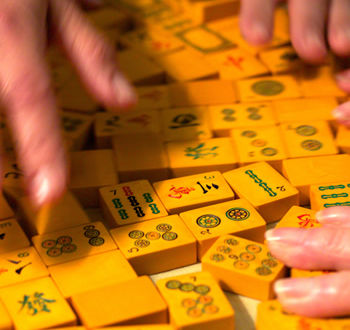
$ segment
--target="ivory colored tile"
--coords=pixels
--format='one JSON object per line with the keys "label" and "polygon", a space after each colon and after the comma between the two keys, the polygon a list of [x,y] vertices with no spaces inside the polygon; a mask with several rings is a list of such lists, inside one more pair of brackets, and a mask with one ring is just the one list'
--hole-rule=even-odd
{"label": "ivory colored tile", "polygon": [[91,224],[79,226],[51,233],[32,237],[32,242],[45,264],[49,266],[105,252],[117,249],[117,247],[107,230],[101,222],[92,222]]}
{"label": "ivory colored tile", "polygon": [[349,140],[350,136],[350,129],[343,125],[340,125],[336,136],[336,144],[339,149],[342,153],[350,154],[350,144]]}
{"label": "ivory colored tile", "polygon": [[214,67],[204,58],[195,52],[187,49],[176,52],[156,58],[156,62],[165,70],[166,74],[166,82],[182,82],[205,79],[214,79],[219,77],[218,70]]}
{"label": "ivory colored tile", "polygon": [[208,106],[211,127],[215,136],[218,137],[230,137],[230,129],[236,128],[269,126],[276,125],[277,121],[274,113],[274,109],[271,102],[261,102],[259,103],[242,103],[234,104],[214,105]]}
{"label": "ivory colored tile", "polygon": [[0,330],[12,330],[13,328],[13,323],[9,315],[2,302],[0,300]]}
{"label": "ivory colored tile", "polygon": [[0,254],[0,271],[1,279],[0,286],[1,288],[12,285],[39,278],[44,277],[49,275],[47,268],[42,261],[39,255],[33,247],[28,247],[5,253]]}
{"label": "ivory colored tile", "polygon": [[109,326],[120,325],[137,325],[158,324],[167,323],[167,306],[150,279],[145,276],[96,289],[78,294],[72,296],[72,305],[83,325],[90,329]]}
{"label": "ivory colored tile", "polygon": [[106,252],[67,262],[49,267],[49,271],[52,278],[60,290],[62,294],[66,299],[70,299],[74,295],[84,292],[96,289],[116,283],[136,278],[138,276],[119,250],[114,250],[112,251]]}
{"label": "ivory colored tile", "polygon": [[98,150],[90,150],[74,152],[70,154],[71,167],[70,180],[68,187],[74,194],[83,207],[98,207],[99,203],[99,198],[98,189],[102,187],[117,184],[118,180],[114,158],[112,150],[102,149]]}
{"label": "ivory colored tile", "polygon": [[6,220],[0,221],[0,254],[23,248],[30,246],[30,243],[26,235],[18,223],[16,219],[8,219]]}
{"label": "ivory colored tile", "polygon": [[209,330],[214,329],[221,330],[234,329],[234,319],[235,313],[221,288],[213,276],[208,272],[199,272],[195,273],[172,277],[157,281],[157,287],[163,297],[169,306],[170,322],[176,329],[201,330]]}
{"label": "ivory colored tile", "polygon": [[199,81],[195,81],[183,83],[170,84],[168,88],[169,90],[170,102],[173,107],[178,108],[183,107],[198,106],[227,103],[235,103],[237,100],[234,83],[229,80],[203,80]]}
{"label": "ivory colored tile", "polygon": [[213,54],[211,54],[206,57],[213,65],[219,69],[220,79],[236,80],[258,76],[267,74],[270,72],[265,65],[253,55],[246,51],[241,49],[231,49],[223,51]]}
{"label": "ivory colored tile", "polygon": [[291,206],[299,204],[299,191],[287,181],[284,177],[268,164],[265,162],[261,162],[246,166],[224,173],[223,175],[226,180],[239,197],[247,199],[257,210],[267,223],[273,222],[281,219],[290,208]]}
{"label": "ivory colored tile", "polygon": [[159,85],[157,86],[148,86],[138,87],[135,89],[138,96],[138,100],[137,109],[163,109],[170,108],[170,102],[169,98],[168,85]]}
{"label": "ivory colored tile", "polygon": [[210,172],[178,178],[158,182],[154,182],[153,186],[160,199],[170,214],[177,214],[193,208],[197,208],[222,202],[233,200],[235,196],[231,189],[220,172],[214,171],[216,172]]}
{"label": "ivory colored tile", "polygon": [[163,180],[169,178],[169,164],[162,141],[161,135],[157,133],[150,133],[146,134],[137,134],[125,136],[117,136],[113,137],[112,142],[116,160],[120,182],[125,182],[146,179],[152,182],[159,180]]}
{"label": "ivory colored tile", "polygon": [[1,191],[0,194],[0,220],[4,220],[6,219],[13,218],[14,217],[14,213],[12,209],[7,202],[2,193]]}
{"label": "ivory colored tile", "polygon": [[321,224],[315,219],[315,215],[316,211],[312,210],[302,207],[296,206],[292,206],[288,212],[285,215],[279,222],[276,226],[276,228],[281,227],[304,228],[316,228],[321,227]]}
{"label": "ivory colored tile", "polygon": [[345,180],[347,181],[329,182],[324,184],[310,185],[310,201],[311,209],[317,211],[327,208],[337,206],[350,206],[350,180]]}
{"label": "ivory colored tile", "polygon": [[282,161],[288,158],[285,147],[283,143],[281,133],[277,126],[267,126],[265,127],[256,127],[238,128],[231,130],[231,134],[237,153],[238,159],[240,166],[243,166],[255,163],[261,161],[265,161],[281,173],[282,171]]}
{"label": "ivory colored tile", "polygon": [[185,108],[167,109],[161,111],[161,123],[163,135],[163,142],[188,140],[201,139],[208,139],[212,137],[212,133],[210,127],[209,116],[208,118],[207,108],[203,107],[194,107],[190,108]]}
{"label": "ivory colored tile", "polygon": [[119,135],[141,134],[150,133],[160,133],[160,117],[158,111],[149,109],[145,110],[137,110],[126,112],[121,112],[117,114],[112,112],[100,112],[95,115],[95,138],[96,144],[99,149],[108,148],[112,147],[111,137]]}
{"label": "ivory colored tile", "polygon": [[218,171],[223,172],[231,170],[237,167],[237,160],[231,139],[227,138],[218,138],[214,139],[210,139],[202,141],[195,140],[172,142],[166,143],[166,148],[169,159],[172,177],[179,177],[203,173],[213,171]]}
{"label": "ivory colored tile", "polygon": [[180,214],[180,216],[196,238],[198,246],[198,258],[200,261],[202,257],[215,242],[217,238],[223,235],[231,234],[258,242],[263,243],[266,224],[264,220],[251,204],[244,199],[240,199],[213,205],[188,211]]}
{"label": "ivory colored tile", "polygon": [[197,262],[197,255],[196,240],[190,231],[177,214],[170,216],[122,227],[111,230],[111,234],[123,254],[135,270],[138,275],[150,275],[193,264]]}
{"label": "ivory colored tile", "polygon": [[255,242],[230,235],[224,235],[217,240],[207,252],[202,259],[202,270],[211,272],[219,283],[223,290],[233,292],[237,294],[260,300],[268,300],[274,297],[273,285],[276,280],[285,276],[286,270],[283,264],[273,257],[264,244],[259,244]]}
{"label": "ivory colored tile", "polygon": [[338,150],[335,144],[332,133],[328,124],[326,121],[298,121],[298,122],[282,124],[280,126],[283,140],[285,144],[288,158],[292,158],[316,156],[327,155],[333,155],[338,153]]}
{"label": "ivory colored tile", "polygon": [[77,325],[77,320],[74,313],[53,282],[49,277],[44,277],[5,288],[0,289],[1,298],[13,321],[15,328],[19,330],[44,329],[58,327],[72,326]]}
{"label": "ivory colored tile", "polygon": [[247,80],[241,80],[236,82],[238,90],[239,98],[241,102],[253,102],[266,101],[286,99],[292,99],[299,98],[302,96],[299,85],[294,77],[285,75],[278,76],[268,77],[245,79]]}
{"label": "ivory colored tile", "polygon": [[310,201],[309,197],[310,193],[310,186],[314,184],[326,184],[330,182],[346,181],[350,181],[350,172],[346,169],[350,168],[350,156],[345,154],[341,155],[321,156],[294,159],[290,159],[283,161],[283,174],[290,183],[299,190],[300,196],[300,205],[309,205]]}
{"label": "ivory colored tile", "polygon": [[283,47],[271,50],[263,51],[259,54],[260,60],[264,63],[271,73],[275,74],[286,73],[291,71],[295,71],[299,69],[302,63],[301,60],[296,52],[293,47],[289,46]]}
{"label": "ivory colored tile", "polygon": [[40,235],[47,233],[58,231],[64,229],[73,227],[91,222],[84,210],[74,195],[68,191],[58,201],[52,204],[47,204],[43,206],[38,210],[34,209],[28,196],[19,200],[19,207],[21,211],[21,222],[29,236]]}
{"label": "ivory colored tile", "polygon": [[167,216],[168,214],[150,183],[146,180],[139,180],[106,187],[100,189],[100,204],[103,215],[108,224],[109,228],[114,228],[134,223]]}

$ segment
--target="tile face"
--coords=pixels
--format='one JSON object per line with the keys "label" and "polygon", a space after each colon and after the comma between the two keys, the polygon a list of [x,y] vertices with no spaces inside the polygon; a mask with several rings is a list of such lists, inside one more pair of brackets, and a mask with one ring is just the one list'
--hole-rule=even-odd
{"label": "tile face", "polygon": [[336,136],[336,144],[342,153],[345,153],[350,154],[350,144],[349,140],[350,136],[350,129],[343,125],[340,125]]}
{"label": "tile face", "polygon": [[143,222],[111,230],[111,234],[121,251],[134,268],[138,275],[149,275],[193,264],[197,261],[197,256],[196,241],[192,234],[177,214],[167,217]]}
{"label": "tile face", "polygon": [[237,160],[231,139],[227,138],[216,138],[202,141],[195,140],[172,142],[166,143],[166,148],[170,163],[171,172],[173,177],[179,177],[183,176],[204,173],[202,172],[217,171],[223,172],[237,168]]}
{"label": "tile face", "polygon": [[9,219],[7,220],[0,221],[0,254],[16,250],[22,248],[30,247],[30,243],[26,235],[18,223],[16,219]]}
{"label": "tile face", "polygon": [[189,176],[162,181],[154,183],[155,190],[164,205],[170,214],[177,214],[192,208],[200,207],[209,205],[234,199],[234,194],[222,175],[218,172],[209,172],[202,174]]}
{"label": "tile face", "polygon": [[88,291],[112,284],[136,278],[138,276],[119,250],[114,250],[112,251],[106,252],[67,262],[49,267],[50,275],[66,299],[70,299],[75,294]]}
{"label": "tile face", "polygon": [[285,178],[269,165],[263,161],[224,173],[224,177],[240,198],[245,198],[254,206],[264,219],[268,223],[280,220],[291,207],[299,204],[299,191],[291,185]]}
{"label": "tile face", "polygon": [[263,243],[264,239],[264,233],[266,229],[266,223],[253,206],[244,199],[240,199],[213,205],[188,211],[180,214],[181,218],[189,228],[198,242],[198,259],[200,260],[217,238],[223,235],[231,234],[258,242]]}
{"label": "tile face", "polygon": [[314,228],[321,227],[321,224],[315,219],[315,215],[316,211],[312,210],[302,207],[296,206],[292,206],[290,209],[276,226],[276,228],[281,227],[305,228]]}
{"label": "tile face", "polygon": [[48,271],[37,252],[33,247],[29,247],[5,253],[0,254],[0,273],[1,277],[0,288],[15,284],[34,279],[47,276],[49,275]]}
{"label": "tile face", "polygon": [[100,195],[101,207],[104,217],[108,224],[109,228],[113,228],[134,223],[162,217],[167,216],[168,214],[150,183],[146,180],[140,180],[138,181],[128,182],[113,186],[105,187],[100,189]]}
{"label": "tile face", "polygon": [[157,287],[169,306],[171,324],[177,329],[200,330],[198,329],[208,330],[212,329],[225,330],[234,328],[234,311],[214,277],[208,272],[201,272],[162,279],[157,282]]}
{"label": "tile face", "polygon": [[2,302],[0,300],[0,329],[3,330],[8,330],[13,329],[13,324],[11,319],[9,315]]}
{"label": "tile face", "polygon": [[137,109],[165,109],[171,107],[169,97],[168,85],[160,85],[156,86],[144,86],[135,88],[138,95],[138,100]]}
{"label": "tile face", "polygon": [[77,324],[76,316],[53,282],[49,277],[45,277],[0,289],[1,298],[13,321],[16,329],[29,330],[69,326],[73,326]]}
{"label": "tile face", "polygon": [[14,217],[14,213],[10,206],[9,206],[2,193],[0,193],[0,220],[4,220],[6,219],[13,218]]}
{"label": "tile face", "polygon": [[46,265],[49,266],[69,261],[104,252],[116,249],[118,249],[107,230],[101,222],[92,222],[92,223],[51,233],[32,237],[32,242]]}
{"label": "tile face", "polygon": [[145,276],[137,278],[75,295],[72,298],[73,307],[82,323],[89,329],[117,325],[128,325],[143,324],[141,325],[167,323],[167,307],[163,299],[150,279]]}
{"label": "tile face", "polygon": [[286,271],[284,266],[270,254],[266,246],[255,242],[230,235],[224,235],[218,239],[202,258],[202,270],[211,272],[219,283],[222,289],[255,299],[262,300],[268,300],[274,297],[273,285],[276,280],[284,276]]}

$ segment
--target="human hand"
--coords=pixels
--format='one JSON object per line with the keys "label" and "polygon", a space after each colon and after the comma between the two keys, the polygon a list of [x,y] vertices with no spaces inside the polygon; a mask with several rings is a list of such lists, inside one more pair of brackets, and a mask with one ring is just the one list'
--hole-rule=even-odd
{"label": "human hand", "polygon": [[294,228],[278,228],[270,230],[266,234],[267,243],[271,253],[289,267],[311,270],[336,270],[339,272],[308,278],[293,278],[278,280],[275,284],[275,291],[279,300],[286,311],[309,317],[329,317],[349,315],[350,311],[349,299],[350,295],[350,207],[333,207],[317,212],[316,219],[321,223],[323,227],[310,229]]}
{"label": "human hand", "polygon": [[[130,85],[117,67],[114,51],[86,20],[73,0],[1,0],[0,5],[0,93],[6,116],[15,138],[18,159],[26,181],[29,193],[34,202],[38,206],[56,199],[64,192],[67,178],[67,166],[60,134],[60,126],[54,94],[51,83],[49,70],[45,62],[45,53],[47,44],[48,30],[58,42],[75,67],[88,90],[100,101],[109,107],[128,107],[136,102],[136,97]],[[88,0],[91,4],[98,1]]]}

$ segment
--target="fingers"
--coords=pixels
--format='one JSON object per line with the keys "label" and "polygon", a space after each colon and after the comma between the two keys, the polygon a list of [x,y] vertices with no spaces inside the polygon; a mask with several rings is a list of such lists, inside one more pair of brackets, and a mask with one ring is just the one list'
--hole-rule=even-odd
{"label": "fingers", "polygon": [[[340,123],[346,126],[350,127],[350,102],[346,102],[336,107],[332,112],[333,117]],[[348,85],[350,91],[350,82]]]}
{"label": "fingers", "polygon": [[61,141],[59,123],[53,92],[51,88],[48,69],[44,65],[44,58],[46,34],[46,19],[47,5],[46,1],[30,0],[22,1],[2,0],[0,4],[0,38],[1,42],[0,55],[0,91],[2,100],[6,109],[6,116],[16,138],[16,146],[18,155],[28,186],[29,192],[34,202],[38,205],[50,201],[59,197],[65,189],[66,167],[63,147]]}
{"label": "fingers", "polygon": [[88,9],[92,9],[97,8],[103,5],[104,4],[104,0],[77,0],[77,2]]}
{"label": "fingers", "polygon": [[350,295],[350,272],[341,272],[322,276],[306,278],[292,278],[280,280],[275,283],[275,289],[277,296],[284,308],[289,312],[304,316],[313,317],[329,317],[349,315],[350,311],[349,297]]}
{"label": "fingers", "polygon": [[260,45],[268,42],[271,40],[273,33],[273,28],[274,12],[276,0],[241,0],[240,9],[240,26],[241,32],[245,39],[249,42],[256,45]]}
{"label": "fingers", "polygon": [[345,228],[350,228],[350,208],[345,206],[335,206],[337,207],[333,207],[321,210],[322,211],[317,212],[315,216],[318,221],[324,226],[329,226]]}
{"label": "fingers", "polygon": [[97,33],[79,11],[73,2],[66,0],[50,0],[53,30],[57,33],[58,39],[65,50],[67,55],[74,64],[87,88],[103,103],[109,107],[128,107],[136,103],[137,98],[130,84],[118,68],[116,62],[116,56],[113,49],[107,43],[102,36]]}
{"label": "fingers", "polygon": [[341,228],[328,226],[330,227],[308,229],[292,228],[277,228],[266,232],[266,239],[271,253],[289,267],[314,270],[343,270],[350,269],[350,228]]}

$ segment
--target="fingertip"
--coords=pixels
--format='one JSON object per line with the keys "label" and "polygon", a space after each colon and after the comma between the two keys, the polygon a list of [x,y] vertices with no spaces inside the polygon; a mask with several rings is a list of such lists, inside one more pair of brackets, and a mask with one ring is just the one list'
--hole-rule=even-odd
{"label": "fingertip", "polygon": [[327,59],[328,52],[325,44],[325,40],[317,34],[308,33],[310,34],[292,37],[294,47],[299,56],[306,62],[312,64],[324,64]]}
{"label": "fingertip", "polygon": [[129,108],[133,106],[137,103],[138,99],[138,97],[132,86],[122,73],[118,72],[116,72],[113,77],[112,83],[114,88],[115,94],[118,104],[121,108]]}
{"label": "fingertip", "polygon": [[252,45],[259,46],[269,43],[272,39],[272,30],[268,29],[267,26],[258,22],[255,22],[248,27],[246,27],[241,29],[243,38]]}
{"label": "fingertip", "polygon": [[349,227],[350,225],[350,208],[346,206],[337,206],[329,208],[318,211],[315,215],[316,220],[320,222],[321,224],[326,225],[335,226],[337,227],[342,226]]}
{"label": "fingertip", "polygon": [[330,32],[328,36],[328,40],[331,48],[333,52],[339,56],[349,56],[350,54],[350,29],[347,29],[342,27],[342,28]]}
{"label": "fingertip", "polygon": [[[332,114],[335,119],[342,124],[346,126],[350,127],[350,102],[346,102],[340,105],[336,108],[332,110]],[[350,92],[350,79],[348,82],[349,90]]]}

